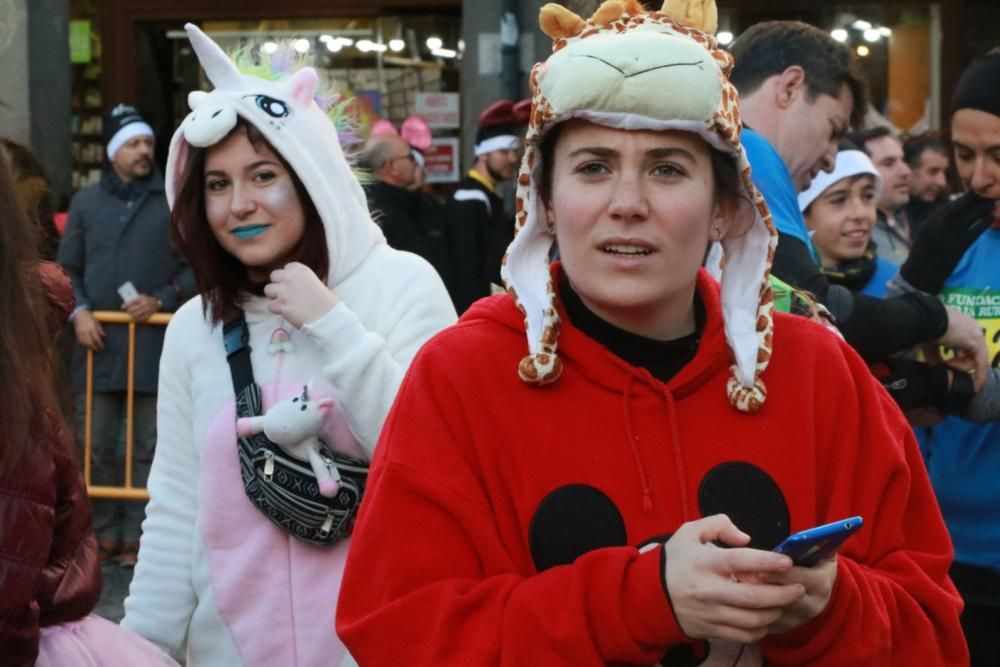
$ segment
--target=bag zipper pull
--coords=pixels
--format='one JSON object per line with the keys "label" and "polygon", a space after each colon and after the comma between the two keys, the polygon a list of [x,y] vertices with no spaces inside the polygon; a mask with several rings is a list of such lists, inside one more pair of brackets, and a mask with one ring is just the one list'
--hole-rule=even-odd
{"label": "bag zipper pull", "polygon": [[324,538],[328,537],[331,531],[333,525],[334,519],[334,515],[332,510],[327,510],[326,516],[322,525],[319,532],[320,537]]}
{"label": "bag zipper pull", "polygon": [[264,476],[265,481],[271,482],[274,472],[274,455],[272,451],[266,449],[265,453]]}

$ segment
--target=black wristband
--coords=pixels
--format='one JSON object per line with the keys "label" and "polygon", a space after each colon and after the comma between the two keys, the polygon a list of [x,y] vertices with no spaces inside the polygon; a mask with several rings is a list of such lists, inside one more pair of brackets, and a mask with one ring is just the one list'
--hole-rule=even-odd
{"label": "black wristband", "polygon": [[938,409],[944,414],[959,415],[963,413],[975,394],[975,390],[972,376],[968,373],[952,370],[952,380],[951,385],[943,401],[938,405]]}
{"label": "black wristband", "polygon": [[942,365],[931,365],[913,360],[893,358],[870,366],[872,373],[904,412],[917,408],[934,407],[940,409],[940,405],[948,400],[948,381],[949,369]]}

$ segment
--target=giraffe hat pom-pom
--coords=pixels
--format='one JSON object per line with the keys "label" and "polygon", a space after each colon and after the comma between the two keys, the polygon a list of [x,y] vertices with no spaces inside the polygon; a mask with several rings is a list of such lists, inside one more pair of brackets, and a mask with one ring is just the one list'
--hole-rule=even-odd
{"label": "giraffe hat pom-pom", "polygon": [[537,146],[541,138],[558,123],[577,118],[608,127],[630,130],[681,130],[698,134],[713,148],[733,156],[739,169],[741,190],[752,206],[753,221],[748,231],[722,239],[721,297],[726,339],[734,359],[726,393],[731,404],[743,412],[756,412],[767,399],[761,376],[771,356],[773,298],[767,281],[778,238],[765,202],[751,181],[749,164],[739,138],[740,124],[737,89],[728,81],[733,57],[719,47],[711,34],[717,27],[717,11],[714,0],[666,0],[661,11],[647,12],[637,0],[606,0],[587,21],[561,5],[547,4],[540,10],[540,27],[553,41],[553,54],[531,70],[532,104],[525,153],[518,176],[515,214],[517,233],[502,264],[502,279],[525,316],[529,354],[521,360],[518,371],[523,382],[541,386],[557,380],[562,368],[558,355],[559,318],[555,304],[555,290],[549,269],[549,257],[553,239],[537,187],[542,165]]}

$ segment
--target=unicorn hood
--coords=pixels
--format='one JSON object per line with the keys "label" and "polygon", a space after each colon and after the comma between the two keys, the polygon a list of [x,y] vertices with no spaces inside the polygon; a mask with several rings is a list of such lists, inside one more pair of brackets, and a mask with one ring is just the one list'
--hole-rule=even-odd
{"label": "unicorn hood", "polygon": [[637,0],[606,0],[587,21],[562,6],[547,3],[540,11],[541,29],[553,39],[553,55],[534,66],[529,79],[533,96],[525,153],[517,179],[516,232],[500,273],[525,316],[529,354],[522,359],[518,371],[523,382],[540,385],[557,380],[562,368],[556,352],[560,318],[554,304],[556,290],[547,267],[555,231],[548,226],[537,183],[543,166],[538,143],[554,125],[575,117],[605,126],[629,130],[682,130],[698,134],[715,149],[732,155],[738,164],[742,193],[752,205],[753,222],[746,232],[727,236],[722,242],[723,262],[721,297],[726,338],[734,360],[727,393],[733,407],[751,413],[761,408],[767,394],[760,376],[770,359],[773,303],[768,277],[777,238],[766,203],[751,181],[749,164],[741,143],[737,92],[729,80],[733,57],[719,47],[710,33],[715,31],[716,11],[714,0],[665,0],[661,12],[647,12]]}
{"label": "unicorn hood", "polygon": [[290,165],[305,187],[323,222],[330,259],[328,283],[332,288],[355,270],[374,246],[385,242],[380,229],[371,219],[364,192],[343,152],[334,125],[314,99],[319,77],[313,68],[304,66],[284,81],[271,81],[242,73],[220,47],[193,24],[184,26],[202,67],[215,88],[212,92],[194,91],[187,96],[191,111],[172,136],[167,162],[166,191],[168,202],[172,207],[192,147],[208,147],[223,139],[241,118],[256,127],[272,146]]}

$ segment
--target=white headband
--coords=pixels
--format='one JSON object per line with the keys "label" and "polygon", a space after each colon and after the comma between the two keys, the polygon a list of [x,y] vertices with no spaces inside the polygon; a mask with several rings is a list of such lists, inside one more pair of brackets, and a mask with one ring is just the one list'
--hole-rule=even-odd
{"label": "white headband", "polygon": [[476,157],[498,150],[517,150],[520,146],[520,138],[514,135],[505,134],[492,137],[484,140],[476,145],[475,150]]}
{"label": "white headband", "polygon": [[837,154],[835,167],[832,173],[820,172],[813,180],[808,189],[798,194],[798,200],[800,211],[804,213],[806,209],[830,187],[842,179],[860,175],[871,175],[875,178],[876,200],[879,196],[882,188],[882,180],[881,176],[867,154],[859,150],[842,150]]}
{"label": "white headband", "polygon": [[126,143],[133,138],[139,136],[154,136],[153,128],[145,122],[141,121],[137,121],[125,125],[114,134],[107,145],[107,157],[112,160],[116,152]]}

